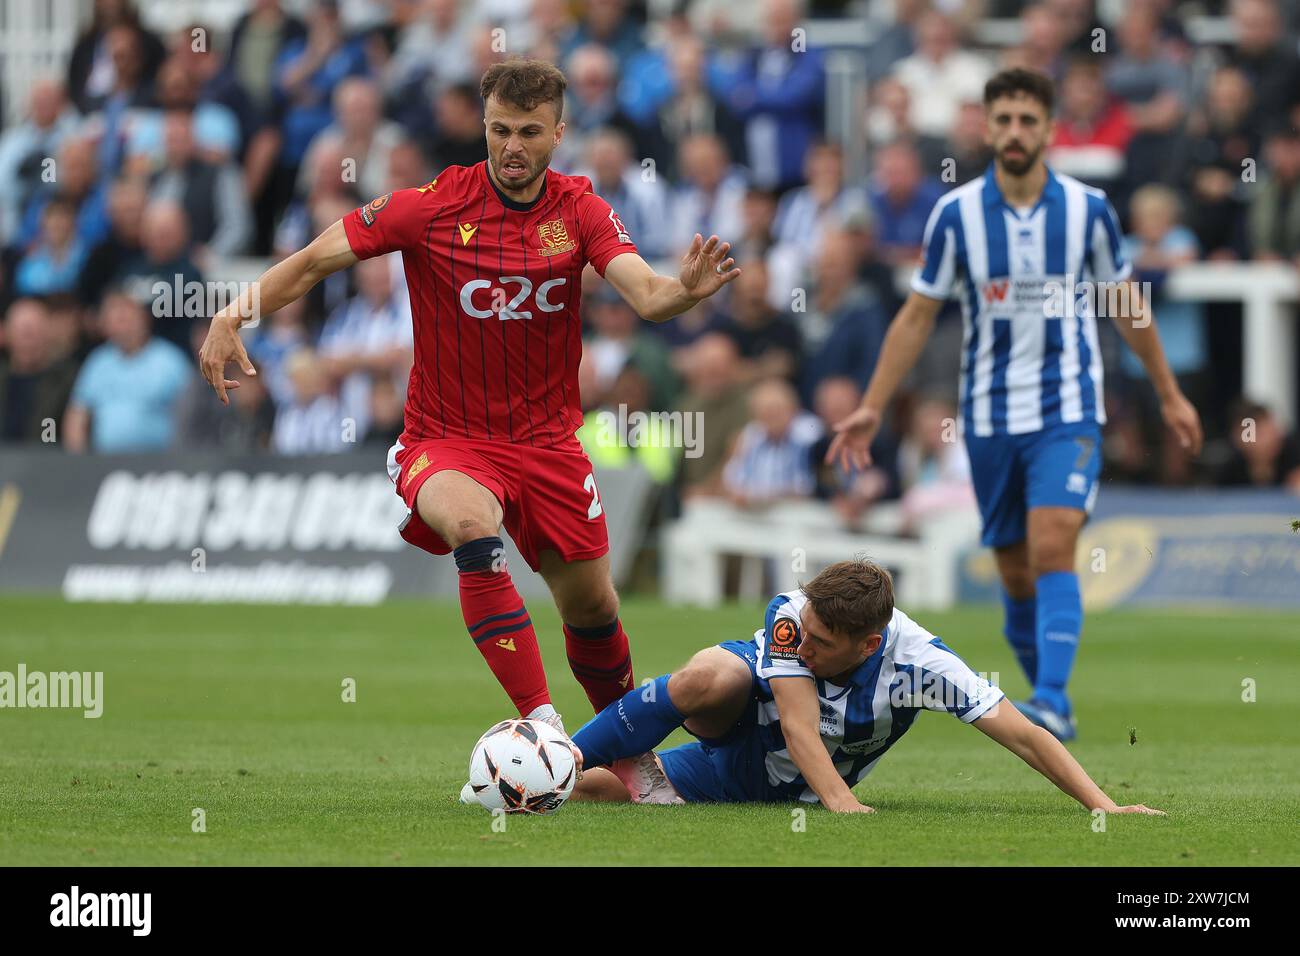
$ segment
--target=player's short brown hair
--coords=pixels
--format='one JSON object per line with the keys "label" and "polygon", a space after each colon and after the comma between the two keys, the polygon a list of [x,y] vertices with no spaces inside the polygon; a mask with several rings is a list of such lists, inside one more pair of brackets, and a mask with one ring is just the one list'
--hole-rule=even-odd
{"label": "player's short brown hair", "polygon": [[1017,67],[1001,71],[988,80],[984,89],[983,100],[985,107],[989,107],[998,98],[1020,94],[1024,94],[1040,102],[1050,118],[1054,109],[1055,95],[1053,81],[1044,74],[1031,70]]}
{"label": "player's short brown hair", "polygon": [[554,103],[557,124],[562,117],[563,99],[567,84],[565,76],[557,67],[541,59],[515,57],[493,65],[484,73],[480,85],[480,95],[485,105],[489,97],[495,96],[500,102],[527,112],[546,102]]}
{"label": "player's short brown hair", "polygon": [[891,576],[885,568],[865,558],[834,563],[801,587],[816,615],[829,630],[855,637],[882,633],[891,619],[894,607],[894,596]]}

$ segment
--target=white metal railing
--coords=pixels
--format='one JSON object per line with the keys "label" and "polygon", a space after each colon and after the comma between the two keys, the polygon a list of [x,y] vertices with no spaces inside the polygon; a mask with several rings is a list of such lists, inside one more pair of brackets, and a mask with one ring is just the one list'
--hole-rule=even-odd
{"label": "white metal railing", "polygon": [[[1294,424],[1297,393],[1296,341],[1297,329],[1295,302],[1300,299],[1300,270],[1291,265],[1276,263],[1241,263],[1199,262],[1179,268],[1170,274],[1165,291],[1174,298],[1195,301],[1238,301],[1243,305],[1242,328],[1243,342],[1242,389],[1246,396],[1267,405],[1289,427]],[[1155,319],[1158,328],[1158,310]]]}
{"label": "white metal railing", "polygon": [[0,90],[3,94],[3,116],[6,126],[20,120],[26,112],[31,88],[37,81],[51,76],[63,78],[76,36],[90,15],[90,0],[0,0]]}

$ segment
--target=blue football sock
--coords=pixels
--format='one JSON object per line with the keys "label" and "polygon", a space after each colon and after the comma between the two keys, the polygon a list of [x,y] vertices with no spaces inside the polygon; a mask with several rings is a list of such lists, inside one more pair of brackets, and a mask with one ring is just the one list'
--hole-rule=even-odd
{"label": "blue football sock", "polygon": [[657,678],[650,684],[635,688],[611,703],[571,736],[583,755],[585,768],[607,765],[618,759],[639,755],[651,750],[660,743],[675,729],[684,723],[685,718],[672,703],[667,689],[669,674]]}
{"label": "blue football sock", "polygon": [[1035,685],[1038,659],[1037,646],[1036,600],[1033,596],[1020,600],[1014,599],[1004,590],[1002,594],[1005,614],[1004,633],[1031,687]]}
{"label": "blue football sock", "polygon": [[1051,572],[1039,576],[1036,582],[1038,666],[1034,696],[1060,714],[1070,716],[1070,706],[1065,690],[1077,650],[1082,626],[1083,614],[1078,578],[1074,572]]}

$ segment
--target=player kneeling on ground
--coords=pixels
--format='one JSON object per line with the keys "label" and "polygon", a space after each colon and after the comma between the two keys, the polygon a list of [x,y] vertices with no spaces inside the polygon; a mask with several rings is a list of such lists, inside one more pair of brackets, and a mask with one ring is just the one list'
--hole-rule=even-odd
{"label": "player kneeling on ground", "polygon": [[[1002,691],[967,667],[945,644],[895,607],[889,573],[869,560],[835,563],[798,590],[778,595],[767,607],[765,626],[749,641],[728,641],[697,653],[682,669],[633,690],[608,706],[573,736],[586,768],[573,799],[634,801],[639,803],[816,801],[836,812],[871,812],[851,791],[924,709],[947,711],[993,738],[1086,807],[1114,813],[1162,814],[1143,805],[1117,807],[1050,732],[1033,724],[1006,701]],[[700,740],[656,754],[651,750],[681,725]]]}

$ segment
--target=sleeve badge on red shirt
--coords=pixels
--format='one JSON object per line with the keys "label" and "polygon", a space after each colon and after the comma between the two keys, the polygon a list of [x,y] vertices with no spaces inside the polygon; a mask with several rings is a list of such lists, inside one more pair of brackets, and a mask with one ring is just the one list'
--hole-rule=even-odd
{"label": "sleeve badge on red shirt", "polygon": [[393,193],[389,192],[372,200],[361,208],[361,217],[363,222],[366,227],[370,227],[374,223],[376,216],[388,203]]}

